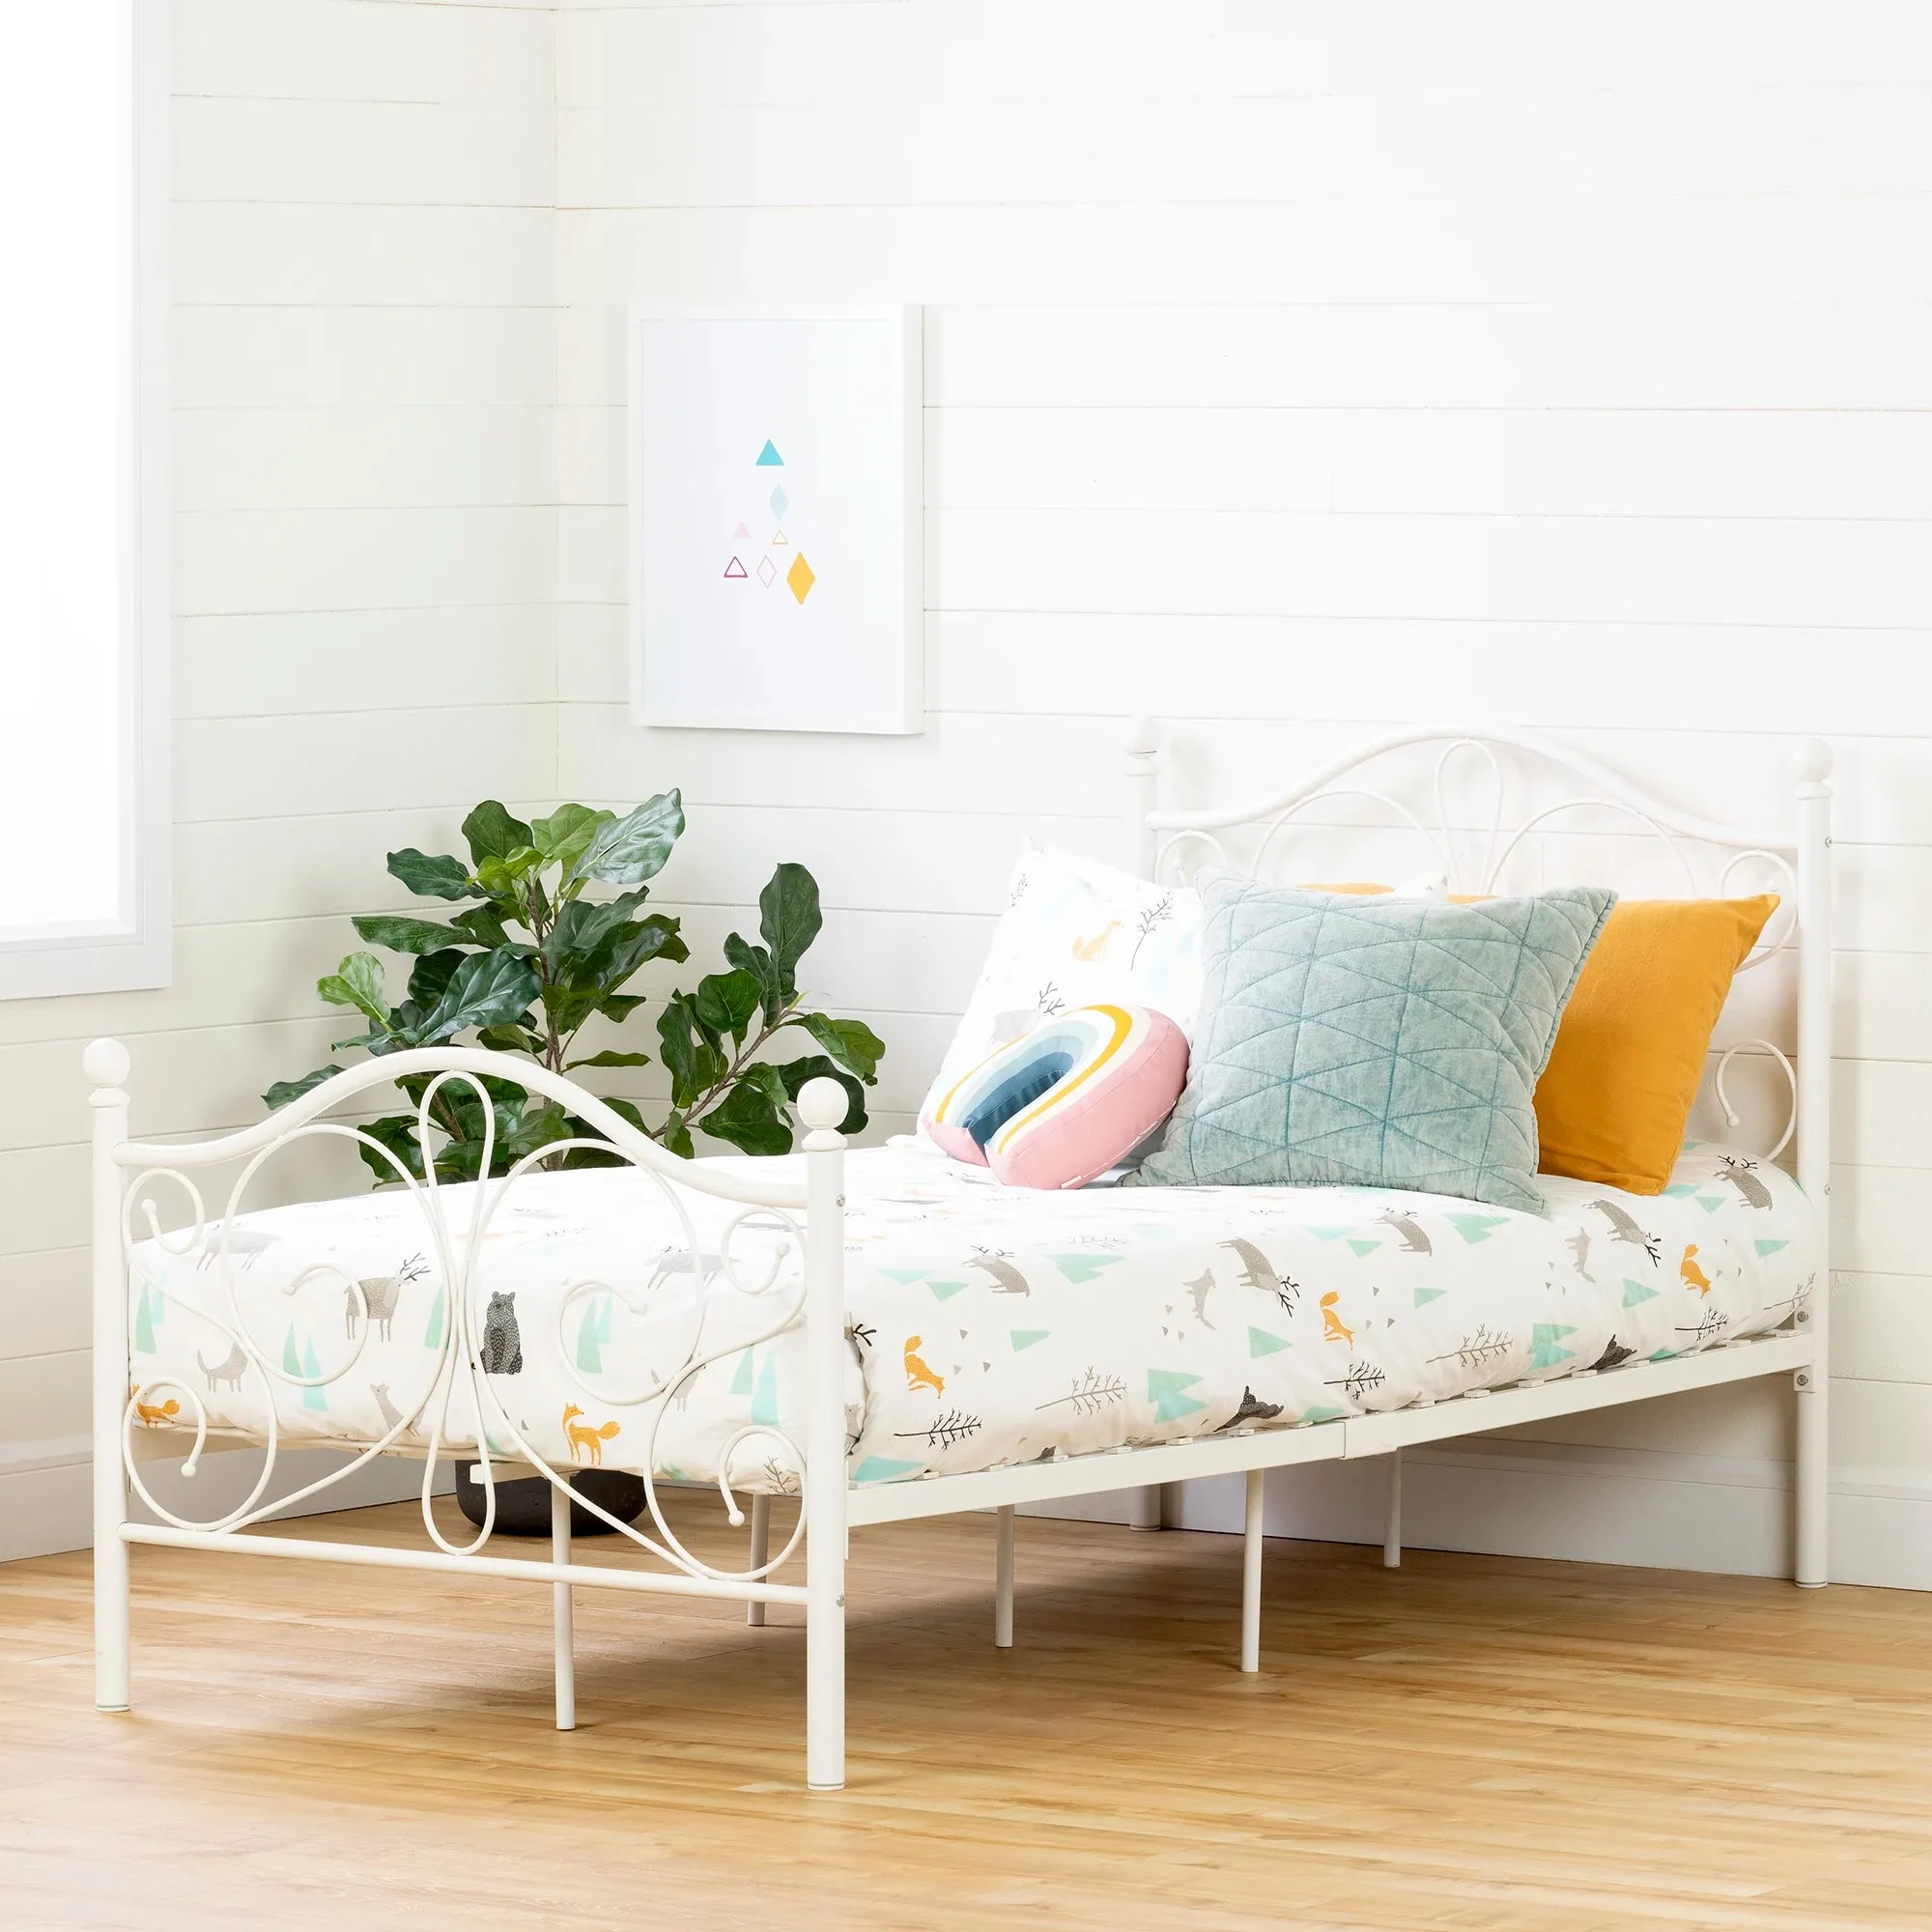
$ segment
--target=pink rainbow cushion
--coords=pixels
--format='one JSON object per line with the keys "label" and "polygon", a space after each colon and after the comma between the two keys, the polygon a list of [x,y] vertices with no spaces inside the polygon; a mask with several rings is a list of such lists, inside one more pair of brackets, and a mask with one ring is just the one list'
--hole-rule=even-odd
{"label": "pink rainbow cushion", "polygon": [[1186,1038],[1173,1019],[1148,1009],[1095,1004],[1054,1016],[972,1067],[922,1119],[922,1127],[937,1146],[958,1159],[988,1166],[1005,1184],[1054,1189],[1080,1186],[1118,1163],[1149,1137],[1177,1104],[1185,1081],[1188,1054]]}

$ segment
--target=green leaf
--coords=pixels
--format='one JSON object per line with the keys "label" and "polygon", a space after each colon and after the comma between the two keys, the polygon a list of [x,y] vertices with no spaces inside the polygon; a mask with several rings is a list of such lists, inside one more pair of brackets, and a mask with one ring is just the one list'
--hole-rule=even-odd
{"label": "green leaf", "polygon": [[607,1048],[593,1055],[566,1063],[566,1070],[582,1067],[632,1067],[652,1065],[652,1055],[640,1052],[626,1052]]}
{"label": "green leaf", "polygon": [[387,1029],[390,1023],[384,965],[373,953],[357,952],[343,957],[335,974],[325,976],[317,981],[317,994],[327,1004],[357,1008],[379,1026]]}
{"label": "green leaf", "polygon": [[884,1042],[860,1020],[836,1018],[819,1012],[801,1012],[786,1023],[804,1030],[841,1065],[869,1085],[875,1081],[877,1065],[885,1051]]}
{"label": "green leaf", "polygon": [[466,946],[472,943],[471,935],[460,927],[405,916],[384,915],[357,915],[352,922],[359,937],[370,943],[407,953],[427,954],[451,946]]}
{"label": "green leaf", "polygon": [[579,804],[565,804],[548,817],[531,821],[532,842],[546,862],[559,866],[567,879],[579,860],[602,825],[613,822],[615,814],[607,810],[597,810]]}
{"label": "green leaf", "polygon": [[330,1052],[336,1052],[352,1047],[360,1047],[375,1055],[387,1053],[412,1043],[412,1036],[399,1025],[386,1023],[383,1026],[371,1028],[362,1035],[344,1037],[330,1042]]}
{"label": "green leaf", "polygon": [[387,870],[416,895],[457,900],[478,896],[478,892],[462,861],[452,855],[427,855],[413,847],[387,854]]}
{"label": "green leaf", "polygon": [[529,825],[513,817],[498,801],[486,800],[475,808],[463,822],[462,829],[476,866],[490,858],[501,858],[532,844],[533,831]]}
{"label": "green leaf", "polygon": [[525,845],[506,855],[485,857],[477,862],[476,879],[495,901],[512,900],[521,905],[524,882],[543,866],[543,857],[534,846]]}
{"label": "green leaf", "polygon": [[743,1041],[753,1014],[759,1010],[763,989],[754,974],[740,968],[727,973],[707,975],[698,983],[696,996],[696,1010],[701,1022],[718,1034],[729,1034],[735,1040]]}
{"label": "green leaf", "polygon": [[728,934],[723,949],[725,959],[733,968],[749,972],[759,981],[765,1017],[768,1025],[778,1024],[787,1003],[787,994],[781,984],[781,977],[770,952],[764,948],[746,941],[736,931]]}
{"label": "green leaf", "polygon": [[[722,1102],[702,1118],[702,1130],[752,1154],[772,1155],[790,1152],[793,1142],[792,1127],[781,1107],[762,1082],[748,1076],[737,1081]],[[753,1068],[748,1073],[770,1069]]]}
{"label": "green leaf", "polygon": [[497,1025],[483,1028],[479,1033],[477,1044],[489,1050],[541,1058],[545,1042],[534,1033],[520,1025]]}
{"label": "green leaf", "polygon": [[722,1078],[727,1065],[714,1038],[707,1038],[691,995],[674,993],[660,1015],[657,1024],[662,1046],[661,1059],[672,1078],[672,1099],[679,1108],[689,1109]]}
{"label": "green leaf", "polygon": [[690,1130],[679,1112],[673,1109],[668,1115],[659,1137],[660,1144],[675,1155],[688,1159],[696,1158],[696,1150]]}
{"label": "green leaf", "polygon": [[865,1087],[859,1080],[824,1054],[806,1056],[777,1065],[788,1096],[795,1101],[805,1085],[814,1078],[825,1077],[836,1079],[845,1090],[847,1096],[847,1113],[838,1130],[846,1134],[856,1134],[867,1126],[868,1119],[865,1103]]}
{"label": "green leaf", "polygon": [[[361,1130],[395,1154],[410,1175],[418,1180],[425,1178],[416,1121],[414,1115],[400,1115],[379,1119],[365,1123]],[[398,1178],[395,1169],[376,1151],[357,1141],[357,1151],[379,1182],[396,1183]]]}
{"label": "green leaf", "polygon": [[297,1080],[273,1082],[263,1095],[264,1102],[272,1112],[298,1098],[343,1070],[340,1066],[331,1064],[316,1069]]}
{"label": "green leaf", "polygon": [[438,1002],[416,1029],[415,1045],[437,1044],[467,1029],[513,1023],[539,997],[540,983],[529,954],[522,951],[503,949],[490,952],[466,955]]}
{"label": "green leaf", "polygon": [[795,992],[795,968],[823,926],[816,881],[806,867],[795,864],[780,864],[759,897],[761,934],[771,952],[779,986],[787,1001]]}
{"label": "green leaf", "polygon": [[645,996],[611,995],[601,998],[596,1011],[620,1024],[639,1009],[648,1003]]}
{"label": "green leaf", "polygon": [[[451,923],[465,939],[489,948],[501,947],[515,943],[503,923],[502,910],[495,905],[474,906],[454,917]],[[514,913],[516,908],[506,908]]]}
{"label": "green leaf", "polygon": [[637,885],[661,871],[685,825],[679,790],[674,788],[640,805],[627,815],[600,826],[577,862],[574,876],[623,885]]}
{"label": "green leaf", "polygon": [[595,986],[559,985],[551,982],[542,988],[542,1003],[551,1029],[561,1037],[573,1036],[598,1009],[600,994]]}
{"label": "green leaf", "polygon": [[681,962],[689,958],[689,950],[679,934],[679,922],[674,916],[652,914],[612,935],[591,959],[589,972],[603,989],[615,989],[652,959]]}
{"label": "green leaf", "polygon": [[432,1009],[444,992],[452,977],[468,953],[458,948],[448,948],[422,954],[412,971],[406,997],[424,1012]]}
{"label": "green leaf", "polygon": [[639,891],[600,904],[580,899],[568,901],[558,907],[554,923],[541,949],[553,980],[571,983],[583,974],[596,954],[624,931],[647,895]]}

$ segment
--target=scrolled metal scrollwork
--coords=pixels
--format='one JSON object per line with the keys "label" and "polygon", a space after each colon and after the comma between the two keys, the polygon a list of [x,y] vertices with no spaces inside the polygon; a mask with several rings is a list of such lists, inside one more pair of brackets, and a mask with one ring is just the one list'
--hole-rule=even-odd
{"label": "scrolled metal scrollwork", "polygon": [[[225,1337],[237,1383],[252,1373],[265,1392],[266,1421],[255,1435],[265,1452],[261,1473],[242,1501],[216,1518],[195,1521],[164,1507],[142,1480],[134,1432],[156,1420],[185,1428],[183,1405],[192,1413],[196,1440],[182,1474],[194,1477],[214,1428],[202,1395],[176,1374],[157,1376],[132,1391],[124,1418],[122,1451],[136,1494],[163,1522],[191,1531],[241,1531],[340,1483],[399,1444],[423,1461],[421,1514],[429,1540],[447,1555],[473,1555],[497,1531],[497,1463],[520,1463],[658,1560],[696,1578],[758,1581],[788,1559],[803,1539],[803,1517],[782,1548],[760,1564],[736,1569],[708,1562],[687,1547],[667,1522],[654,1481],[659,1435],[673,1401],[710,1364],[773,1341],[802,1321],[805,1300],[804,1230],[789,1213],[741,1205],[705,1243],[679,1190],[605,1139],[579,1138],[548,1144],[518,1159],[502,1177],[469,1183],[468,1212],[458,1211],[432,1162],[421,1177],[409,1172],[391,1149],[354,1125],[311,1120],[257,1150],[237,1174],[220,1222],[213,1226],[194,1181],[175,1169],[146,1169],[131,1181],[123,1202],[123,1240],[133,1279]],[[593,1291],[606,1291],[639,1321],[655,1313],[664,1271],[640,1288],[594,1280],[572,1283],[555,1311],[556,1358],[566,1377],[606,1408],[650,1410],[640,1461],[650,1529],[627,1523],[569,1485],[576,1468],[557,1467],[538,1449],[497,1393],[486,1357],[484,1243],[514,1184],[580,1149],[622,1161],[652,1183],[671,1213],[681,1244],[664,1252],[691,1257],[689,1322],[641,1388],[602,1387],[580,1373],[564,1335],[567,1319]],[[333,1261],[314,1260],[277,1287],[289,1298],[324,1281],[342,1288],[350,1347],[314,1372],[278,1362],[248,1329],[240,1289],[257,1255],[240,1223],[246,1192],[266,1162],[299,1141],[337,1137],[375,1153],[422,1217],[447,1316],[419,1387],[383,1405],[387,1428],[342,1465],[288,1495],[269,1496],[284,1435],[275,1392],[327,1387],[352,1373],[363,1357],[376,1325],[366,1285]],[[202,1251],[201,1264],[218,1271],[220,1314],[186,1299],[141,1267],[133,1225],[138,1198],[153,1240],[176,1263]],[[732,1481],[733,1463],[748,1442],[769,1444],[768,1467],[803,1473],[807,1459],[793,1435],[773,1422],[752,1421],[734,1431],[719,1452],[718,1487],[729,1523],[745,1520]],[[478,1462],[484,1519],[473,1538],[458,1542],[436,1520],[438,1469],[451,1456]],[[479,1102],[484,1126],[478,1172],[488,1178],[496,1142],[495,1114],[480,1077],[465,1067],[436,1072],[416,1103],[423,1146],[432,1145],[434,1104],[452,1082],[466,1083]],[[723,1288],[744,1302],[773,1304],[753,1328],[707,1345],[706,1324]],[[194,1213],[192,1228],[164,1235],[146,1189],[158,1180],[182,1187]],[[756,1249],[746,1237],[759,1232],[778,1236]],[[162,1406],[149,1399],[165,1390],[179,1398]]]}

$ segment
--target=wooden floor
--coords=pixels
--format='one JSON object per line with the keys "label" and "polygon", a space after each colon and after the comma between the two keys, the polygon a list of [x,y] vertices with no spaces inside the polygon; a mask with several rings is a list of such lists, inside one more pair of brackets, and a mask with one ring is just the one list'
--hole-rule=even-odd
{"label": "wooden floor", "polygon": [[[1371,1550],[1270,1543],[1262,1675],[1236,1672],[1238,1538],[1022,1521],[1017,1649],[990,1648],[991,1520],[971,1517],[854,1536],[849,1790],[813,1799],[803,1792],[803,1627],[787,1609],[756,1633],[733,1609],[580,1592],[580,1730],[551,1728],[547,1590],[137,1548],[133,1715],[91,1711],[87,1558],[70,1555],[0,1567],[0,1924],[27,1927],[654,1927],[1488,1928],[1919,1926],[1932,1925],[1932,1599],[1907,1594],[1418,1553],[1390,1575]],[[366,1540],[415,1540],[409,1509],[325,1520]]]}

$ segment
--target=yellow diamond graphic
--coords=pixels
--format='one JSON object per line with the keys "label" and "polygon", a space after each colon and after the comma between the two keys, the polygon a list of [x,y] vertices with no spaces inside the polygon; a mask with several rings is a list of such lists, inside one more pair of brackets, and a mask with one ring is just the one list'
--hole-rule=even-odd
{"label": "yellow diamond graphic", "polygon": [[815,580],[814,576],[802,553],[796,555],[786,578],[787,583],[799,603],[803,605]]}

